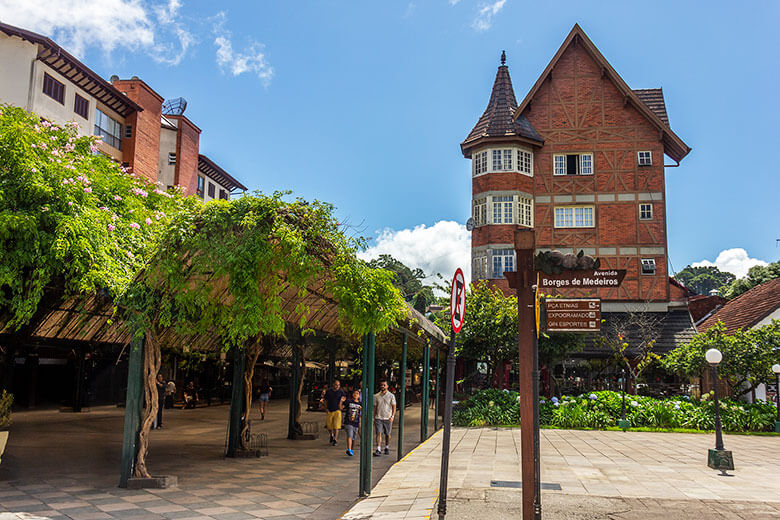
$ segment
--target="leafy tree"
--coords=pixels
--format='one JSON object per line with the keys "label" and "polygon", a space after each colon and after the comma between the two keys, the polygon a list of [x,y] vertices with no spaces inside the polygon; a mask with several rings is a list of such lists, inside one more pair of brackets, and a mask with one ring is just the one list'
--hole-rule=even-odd
{"label": "leafy tree", "polygon": [[733,299],[756,286],[766,282],[780,277],[780,260],[765,266],[756,265],[750,268],[747,275],[745,277],[732,281],[726,290],[724,296],[730,299]]}
{"label": "leafy tree", "polygon": [[771,365],[780,361],[780,320],[774,320],[771,324],[758,328],[745,331],[741,329],[730,335],[726,335],[726,328],[722,322],[695,336],[690,342],[671,351],[661,360],[661,364],[668,372],[690,377],[699,377],[708,366],[705,357],[706,351],[712,348],[720,350],[724,357],[718,367],[718,373],[728,384],[733,395],[741,395],[753,391],[758,384],[771,382],[773,376]]}
{"label": "leafy tree", "polygon": [[732,273],[720,271],[716,266],[693,267],[689,265],[676,274],[674,278],[687,287],[694,291],[698,294],[705,295],[709,294],[713,289],[717,290],[722,294],[724,291],[736,278]]}
{"label": "leafy tree", "polygon": [[[603,328],[597,341],[600,345],[609,349],[620,366],[625,368],[630,378],[635,381],[655,362],[661,358],[654,352],[655,343],[661,331],[661,322],[659,317],[645,309],[627,312],[623,316],[614,318],[607,326]],[[633,342],[633,348],[629,348]]]}
{"label": "leafy tree", "polygon": [[422,269],[418,268],[412,269],[390,255],[382,253],[379,257],[368,262],[369,267],[377,269],[383,269],[392,272],[395,276],[394,285],[401,293],[405,301],[411,303],[415,309],[424,314],[426,309],[435,300],[432,287],[424,285],[423,282],[426,276]]}

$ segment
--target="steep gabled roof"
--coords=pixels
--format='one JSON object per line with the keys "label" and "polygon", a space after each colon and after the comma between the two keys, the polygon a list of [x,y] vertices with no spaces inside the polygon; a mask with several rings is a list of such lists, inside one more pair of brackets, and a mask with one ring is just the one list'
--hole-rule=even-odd
{"label": "steep gabled roof", "polygon": [[655,88],[651,89],[633,89],[633,91],[641,101],[657,115],[659,119],[669,126],[668,114],[667,113],[662,88]]}
{"label": "steep gabled roof", "polygon": [[711,315],[697,327],[700,333],[716,325],[718,321],[722,321],[726,327],[727,334],[732,334],[738,329],[749,329],[758,323],[780,307],[780,278],[763,283],[753,288],[734,299],[728,302]]}
{"label": "steep gabled roof", "polygon": [[602,69],[605,74],[632,105],[663,133],[664,153],[679,163],[691,150],[671,129],[668,125],[668,119],[664,120],[639,97],[625,82],[604,57],[578,24],[575,25],[555,55],[514,113],[519,117],[531,101],[564,53],[574,41],[581,43],[591,56]]}
{"label": "steep gabled roof", "polygon": [[540,145],[545,141],[535,130],[529,121],[522,115],[515,117],[515,112],[518,107],[507,66],[505,64],[505,54],[502,53],[502,63],[498,68],[489,102],[484,112],[468,136],[461,144],[462,151],[466,157],[470,156],[470,149],[478,142],[486,138],[498,138],[517,137],[530,141],[534,144]]}

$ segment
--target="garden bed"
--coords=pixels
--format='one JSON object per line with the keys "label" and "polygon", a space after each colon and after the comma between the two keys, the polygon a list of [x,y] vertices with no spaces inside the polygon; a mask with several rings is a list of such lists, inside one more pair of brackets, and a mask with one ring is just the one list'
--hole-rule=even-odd
{"label": "garden bed", "polygon": [[[714,404],[709,393],[699,399],[692,399],[687,396],[665,398],[661,399],[627,394],[625,398],[626,404],[626,419],[633,429],[649,431],[704,432],[714,430]],[[567,429],[618,429],[618,421],[622,414],[622,401],[620,392],[599,391],[587,394],[540,400],[540,426]],[[512,391],[491,389],[481,391],[456,406],[453,412],[453,424],[457,426],[503,426],[520,424],[519,393]],[[724,431],[737,433],[752,432],[772,432],[777,410],[774,404],[760,401],[751,405],[725,399],[720,401],[720,414]]]}

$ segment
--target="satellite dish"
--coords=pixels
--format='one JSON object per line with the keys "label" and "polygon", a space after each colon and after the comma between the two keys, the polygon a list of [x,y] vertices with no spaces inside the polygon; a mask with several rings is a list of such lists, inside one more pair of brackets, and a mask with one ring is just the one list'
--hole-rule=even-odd
{"label": "satellite dish", "polygon": [[467,220],[466,225],[466,227],[467,231],[471,232],[474,228],[475,226],[475,222],[473,217],[471,217]]}
{"label": "satellite dish", "polygon": [[187,102],[184,98],[180,97],[164,101],[162,108],[162,113],[166,115],[171,115],[182,116],[187,106]]}

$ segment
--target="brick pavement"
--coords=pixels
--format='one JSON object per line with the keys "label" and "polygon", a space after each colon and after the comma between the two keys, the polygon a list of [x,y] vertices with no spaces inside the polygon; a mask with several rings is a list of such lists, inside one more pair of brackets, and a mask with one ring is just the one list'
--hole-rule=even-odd
{"label": "brick pavement", "polygon": [[[287,402],[272,401],[264,422],[256,421],[269,436],[270,457],[227,459],[223,457],[229,407],[217,406],[192,410],[164,410],[164,429],[153,431],[148,461],[151,473],[157,475],[176,475],[180,481],[177,488],[162,490],[128,490],[117,488],[124,410],[113,407],[99,407],[82,414],[36,411],[16,413],[7,449],[0,467],[0,518],[39,517],[56,520],[163,519],[235,520],[265,518],[280,520],[306,518],[331,520],[347,510],[357,497],[359,458],[345,456],[343,437],[337,447],[329,447],[327,433],[323,430],[318,440],[290,441],[286,439]],[[410,449],[419,439],[419,406],[407,408],[406,445]],[[373,475],[375,483],[395,461],[395,450],[391,455],[373,459]],[[324,423],[324,413],[306,412],[303,419]]]}
{"label": "brick pavement", "polygon": [[[616,498],[627,504],[638,498],[643,505],[645,499],[657,500],[656,513],[670,504],[691,504],[692,510],[703,511],[714,508],[720,503],[732,503],[739,507],[763,511],[770,517],[777,514],[780,504],[780,437],[725,435],[725,446],[734,452],[736,470],[727,478],[706,467],[707,449],[714,444],[713,435],[562,430],[541,430],[542,482],[560,485],[561,491],[544,491],[542,495],[577,495],[583,500]],[[491,487],[491,480],[520,482],[520,429],[484,428],[453,428],[448,493],[455,503],[473,501],[489,503],[497,497],[505,497],[503,503],[519,502],[520,490]],[[429,518],[438,494],[441,434],[438,433],[389,470],[375,487],[372,496],[357,503],[343,518],[351,520],[368,519]],[[508,508],[498,509],[507,514]]]}

